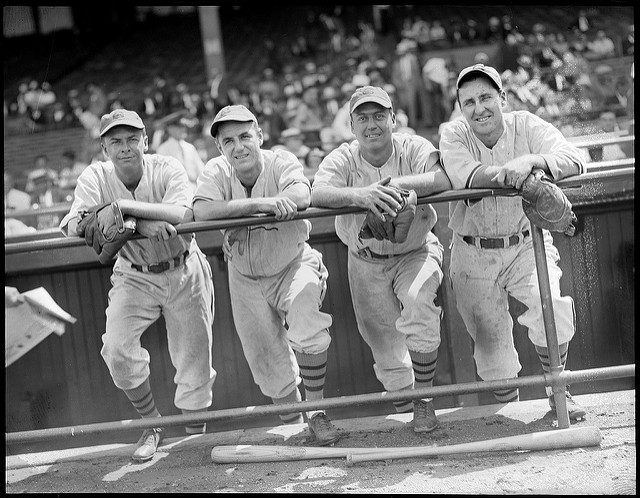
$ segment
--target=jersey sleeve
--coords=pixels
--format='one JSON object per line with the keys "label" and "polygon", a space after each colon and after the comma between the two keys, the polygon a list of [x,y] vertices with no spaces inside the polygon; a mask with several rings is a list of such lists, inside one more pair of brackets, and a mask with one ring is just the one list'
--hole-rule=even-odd
{"label": "jersey sleeve", "polygon": [[279,150],[274,152],[274,164],[279,184],[279,189],[281,192],[293,185],[298,184],[305,184],[310,190],[311,186],[309,181],[304,174],[304,169],[298,158],[291,152],[284,150]]}
{"label": "jersey sleeve", "polygon": [[470,135],[471,132],[462,121],[458,120],[449,123],[443,127],[439,144],[440,153],[442,165],[452,184],[453,189],[459,189],[470,188],[472,183],[473,177],[482,163],[475,159],[471,151],[476,146]]}
{"label": "jersey sleeve", "polygon": [[526,115],[529,146],[532,153],[541,155],[545,160],[553,177],[556,181],[571,175],[574,171],[574,166],[577,165],[579,169],[579,174],[586,172],[586,166],[584,158],[579,149],[569,142],[556,127],[534,114],[529,113]]}
{"label": "jersey sleeve", "polygon": [[313,189],[319,189],[326,186],[337,187],[344,187],[349,186],[349,178],[350,162],[348,156],[349,153],[348,144],[342,144],[339,148],[332,151],[322,160],[316,173],[314,178]]}
{"label": "jersey sleeve", "polygon": [[77,217],[79,211],[88,209],[106,202],[102,193],[100,176],[102,172],[98,164],[89,165],[80,175],[77,180],[77,184],[74,193],[74,199],[68,213],[64,216],[58,227],[65,236],[76,236],[75,229],[70,230],[68,225],[71,220]]}
{"label": "jersey sleeve", "polygon": [[440,164],[440,152],[430,141],[423,137],[418,135],[408,135],[407,140],[409,159],[408,163],[411,164],[412,174],[420,174],[428,172]]}
{"label": "jersey sleeve", "polygon": [[226,192],[231,192],[226,186],[229,182],[229,174],[230,166],[227,165],[225,158],[221,156],[210,160],[206,163],[198,180],[196,190],[193,197],[193,202],[200,200],[210,201],[213,200],[228,200]]}
{"label": "jersey sleeve", "polygon": [[165,186],[165,191],[161,203],[178,205],[191,208],[192,204],[192,192],[187,173],[181,163],[175,158],[167,156],[158,156],[164,161],[162,170],[163,182]]}

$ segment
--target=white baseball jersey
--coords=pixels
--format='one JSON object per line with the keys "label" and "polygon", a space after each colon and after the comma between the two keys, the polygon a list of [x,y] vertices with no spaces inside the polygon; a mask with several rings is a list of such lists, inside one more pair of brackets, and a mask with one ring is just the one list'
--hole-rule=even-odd
{"label": "white baseball jersey", "polygon": [[[449,226],[454,232],[451,254],[450,275],[458,309],[474,342],[474,356],[479,376],[485,380],[515,377],[521,368],[513,340],[513,320],[509,312],[508,295],[526,304],[527,310],[518,317],[518,322],[529,329],[529,338],[535,345],[546,347],[546,336],[532,238],[530,234],[517,244],[501,249],[484,249],[466,242],[461,238],[466,235],[494,238],[518,234],[530,229],[530,223],[523,210],[521,197],[492,196],[477,200],[451,201]],[[455,189],[470,188],[475,173],[481,165],[500,166],[515,158],[528,154],[538,154],[544,157],[555,181],[573,173],[573,166],[577,164],[581,173],[586,169],[580,151],[568,142],[557,129],[537,116],[527,111],[504,112],[505,131],[492,148],[488,148],[477,138],[465,120],[458,120],[448,123],[443,129],[439,146],[442,156],[443,166]],[[568,342],[575,333],[575,314],[572,297],[561,295],[559,283],[562,273],[558,265],[559,255],[550,232],[544,230],[543,235],[558,340],[560,344]]]}
{"label": "white baseball jersey", "polygon": [[[212,365],[212,330],[214,311],[214,294],[211,268],[204,254],[198,248],[194,235],[177,235],[165,242],[143,238],[128,241],[119,252],[113,270],[106,314],[106,331],[102,337],[103,345],[101,354],[108,367],[115,385],[124,390],[136,388],[150,376],[150,355],[141,345],[140,336],[162,315],[165,319],[169,352],[175,370],[176,389],[174,403],[179,409],[198,410],[209,407],[212,403],[212,388],[216,375]],[[85,169],[78,179],[71,208],[59,225],[64,235],[76,235],[69,232],[68,222],[81,210],[124,198],[143,202],[174,204],[191,208],[191,192],[186,171],[175,158],[147,153],[143,158],[143,174],[135,191],[129,191],[117,176],[112,161],[93,163]],[[183,264],[161,273],[144,273],[134,269],[132,265],[152,265],[181,256],[186,250],[190,251]]]}
{"label": "white baseball jersey", "polygon": [[[327,284],[328,272],[323,262],[321,253],[307,244],[312,223],[307,220],[291,220],[247,226],[248,236],[241,255],[236,244],[232,244],[232,257],[228,264],[230,293],[235,326],[254,379],[264,395],[274,398],[282,398],[289,395],[301,381],[294,351],[310,354],[318,354],[327,350],[331,341],[329,330],[333,320],[330,315],[320,311]],[[229,161],[223,156],[209,160],[199,178],[194,200],[219,200],[246,199],[250,197],[273,197],[295,184],[302,183],[310,188],[309,180],[305,177],[302,165],[292,153],[284,150],[261,150],[263,168],[250,192],[242,185]]]}
{"label": "white baseball jersey", "polygon": [[[422,204],[418,207],[406,241],[395,244],[387,240],[360,239],[358,235],[366,214],[349,214],[337,216],[335,223],[337,235],[348,248],[349,279],[354,311],[360,334],[371,348],[375,360],[374,371],[386,390],[393,391],[413,386],[414,377],[409,350],[421,353],[437,351],[440,343],[441,308],[435,304],[435,298],[442,279],[442,246],[431,230],[438,219],[435,210],[430,204]],[[439,162],[439,153],[431,143],[421,136],[393,133],[393,154],[382,167],[376,168],[362,157],[357,140],[340,146],[324,158],[315,177],[313,188],[331,187],[364,187],[377,182],[388,176],[397,177],[428,172]],[[371,259],[358,253],[365,248],[377,254],[394,256],[387,259]]]}
{"label": "white baseball jersey", "polygon": [[[421,136],[393,133],[393,153],[387,162],[379,168],[371,165],[360,154],[357,140],[340,146],[325,157],[314,179],[314,188],[320,188],[325,185],[335,187],[359,187],[368,186],[389,176],[393,179],[400,176],[420,174],[430,171],[439,161],[438,150],[428,141]],[[358,235],[366,214],[348,214],[337,216],[335,221],[336,233],[343,243],[352,250],[356,252],[364,247],[368,247],[377,254],[402,254],[424,245],[430,232],[437,220],[435,209],[429,204],[422,204],[417,207],[416,214],[405,242],[397,244],[387,240],[378,241],[374,238],[361,240]]]}

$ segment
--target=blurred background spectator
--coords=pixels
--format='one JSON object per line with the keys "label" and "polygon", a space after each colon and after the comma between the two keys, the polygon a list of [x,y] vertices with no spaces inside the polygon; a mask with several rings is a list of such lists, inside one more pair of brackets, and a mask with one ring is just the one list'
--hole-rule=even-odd
{"label": "blurred background spectator", "polygon": [[194,144],[188,141],[188,130],[194,128],[197,124],[197,120],[193,120],[189,118],[189,112],[186,110],[180,110],[166,117],[160,122],[160,126],[164,126],[166,133],[165,137],[161,144],[157,147],[157,153],[170,156],[178,159],[185,169],[194,192],[196,187],[197,180],[204,167],[204,163],[199,153]]}
{"label": "blurred background spectator", "polygon": [[[236,103],[247,105],[260,119],[266,148],[284,146],[282,131],[297,127],[308,153],[300,161],[309,161],[309,152],[316,148],[325,153],[352,139],[347,101],[357,87],[370,84],[384,87],[392,99],[399,129],[414,132],[437,142],[442,123],[459,117],[455,94],[455,77],[461,68],[476,61],[492,64],[501,72],[510,109],[528,109],[576,134],[597,121],[601,111],[612,111],[624,127],[633,116],[633,80],[629,57],[633,55],[633,19],[611,13],[609,7],[497,7],[490,12],[482,6],[331,6],[293,7],[272,20],[260,8],[220,7],[227,69],[203,68],[203,47],[196,14],[180,14],[176,8],[139,7],[132,38],[152,43],[157,50],[151,58],[130,50],[133,40],[116,34],[94,46],[85,40],[64,53],[68,65],[54,74],[61,62],[48,66],[39,42],[27,53],[28,44],[20,43],[25,56],[5,65],[5,144],[11,135],[69,128],[86,131],[80,147],[66,142],[60,149],[75,148],[79,165],[75,173],[68,157],[61,163],[58,189],[68,192],[84,165],[103,159],[98,137],[100,115],[120,106],[138,109],[147,126],[153,153],[169,134],[164,118],[180,111],[190,123],[185,141],[194,146],[202,162],[219,154],[208,132],[213,116],[225,105]],[[22,182],[36,166],[30,163],[35,151],[19,167],[9,160]],[[46,76],[35,70],[41,66],[52,69]],[[43,151],[57,160],[60,152]],[[176,36],[165,36],[168,25]],[[369,16],[380,7],[379,16]]]}

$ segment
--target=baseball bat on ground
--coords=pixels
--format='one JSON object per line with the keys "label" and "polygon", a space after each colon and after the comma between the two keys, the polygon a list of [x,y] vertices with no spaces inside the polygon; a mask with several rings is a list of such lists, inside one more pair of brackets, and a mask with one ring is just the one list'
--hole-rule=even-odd
{"label": "baseball bat on ground", "polygon": [[352,465],[359,462],[407,458],[487,452],[522,451],[549,450],[593,446],[598,446],[602,440],[599,428],[595,427],[578,428],[558,429],[501,438],[447,446],[429,447],[382,448],[375,454],[361,454],[354,452],[347,455],[347,464]]}
{"label": "baseball bat on ground", "polygon": [[212,462],[219,463],[250,463],[284,461],[293,461],[317,459],[342,458],[346,458],[348,454],[352,453],[356,451],[363,452],[376,453],[380,451],[380,448],[351,448],[329,447],[304,447],[277,445],[221,445],[213,448],[211,454]]}
{"label": "baseball bat on ground", "polygon": [[481,452],[547,450],[599,445],[601,440],[600,430],[596,427],[585,427],[583,428],[557,429],[548,431],[455,445],[430,447],[418,446],[382,448],[301,447],[277,445],[224,445],[213,447],[211,454],[212,461],[216,463],[250,463],[338,458],[347,458],[347,464],[368,461]]}

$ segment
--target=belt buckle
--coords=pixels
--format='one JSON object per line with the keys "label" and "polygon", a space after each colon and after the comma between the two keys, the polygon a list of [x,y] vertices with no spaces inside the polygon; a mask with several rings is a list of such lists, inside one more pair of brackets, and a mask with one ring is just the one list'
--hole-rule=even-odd
{"label": "belt buckle", "polygon": [[362,257],[366,259],[373,259],[371,253],[370,249],[367,247],[363,247],[357,251],[357,254],[361,257]]}

